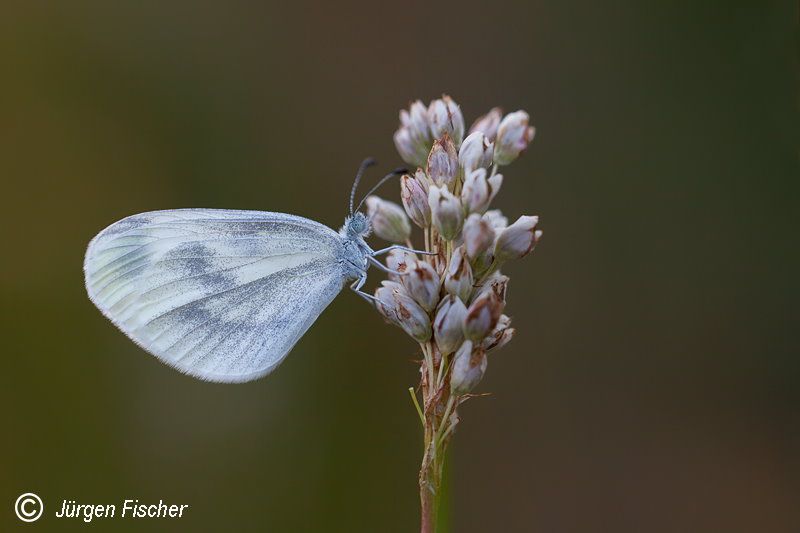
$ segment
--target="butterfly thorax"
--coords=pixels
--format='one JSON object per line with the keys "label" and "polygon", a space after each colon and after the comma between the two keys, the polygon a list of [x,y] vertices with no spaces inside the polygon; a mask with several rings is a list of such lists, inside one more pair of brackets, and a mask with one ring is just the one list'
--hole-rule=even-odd
{"label": "butterfly thorax", "polygon": [[342,237],[343,251],[341,261],[342,261],[346,279],[351,280],[363,277],[368,267],[368,257],[374,252],[365,241],[363,238],[369,235],[371,229],[369,220],[363,213],[357,212],[355,214],[345,219],[345,223],[340,230],[338,234]]}

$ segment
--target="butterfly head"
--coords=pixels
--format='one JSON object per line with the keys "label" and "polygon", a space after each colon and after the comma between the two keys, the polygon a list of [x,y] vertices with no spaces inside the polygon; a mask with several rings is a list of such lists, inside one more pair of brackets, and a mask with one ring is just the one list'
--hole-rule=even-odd
{"label": "butterfly head", "polygon": [[367,216],[361,212],[356,212],[351,216],[346,218],[344,228],[347,235],[352,238],[359,237],[364,238],[368,236],[371,230],[370,222]]}
{"label": "butterfly head", "polygon": [[389,174],[385,176],[374,186],[370,190],[361,200],[354,209],[354,202],[356,190],[361,179],[366,169],[377,163],[371,158],[367,158],[361,164],[358,170],[351,190],[349,208],[350,216],[346,218],[344,226],[340,231],[341,235],[351,238],[365,238],[370,234],[371,228],[369,217],[359,211],[365,200],[383,184],[388,180],[394,177],[399,176],[408,172],[406,168],[399,168],[394,170]]}

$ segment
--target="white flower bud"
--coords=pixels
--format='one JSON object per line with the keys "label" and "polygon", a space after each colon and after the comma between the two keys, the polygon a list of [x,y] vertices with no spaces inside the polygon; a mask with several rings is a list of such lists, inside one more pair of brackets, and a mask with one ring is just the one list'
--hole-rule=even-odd
{"label": "white flower bud", "polygon": [[467,303],[473,288],[473,276],[471,268],[463,246],[455,249],[453,253],[445,275],[445,280],[444,284],[446,291],[462,300]]}
{"label": "white flower bud", "polygon": [[488,207],[490,203],[499,191],[504,177],[500,174],[496,174],[487,179],[487,171],[483,168],[478,168],[466,176],[461,194],[462,201],[467,212],[474,213],[483,213]]}
{"label": "white flower bud", "polygon": [[457,349],[464,339],[463,332],[463,324],[467,313],[467,309],[463,302],[458,298],[452,295],[447,295],[442,300],[437,309],[433,328],[435,341],[441,352],[448,355]]}
{"label": "white flower bud", "polygon": [[492,164],[493,156],[493,144],[486,139],[485,135],[481,132],[473,132],[464,141],[459,150],[458,157],[459,164],[463,170],[464,175],[468,175],[472,171],[478,168],[486,168]]}
{"label": "white flower bud", "polygon": [[404,175],[401,179],[401,199],[406,212],[411,219],[421,228],[427,228],[430,224],[430,207],[428,201],[428,194],[425,183],[421,182],[415,177]]}
{"label": "white flower bud", "polygon": [[495,233],[493,228],[486,216],[482,217],[475,212],[467,217],[463,227],[463,237],[466,253],[470,260],[474,260],[487,251],[494,242],[495,238]]}
{"label": "white flower bud", "polygon": [[482,132],[488,140],[493,142],[496,138],[497,130],[502,118],[502,110],[496,106],[487,113],[487,114],[480,117],[474,122],[469,131],[471,133],[478,132]]}
{"label": "white flower bud", "polygon": [[377,310],[390,322],[399,326],[399,322],[398,317],[394,310],[394,303],[392,293],[393,290],[405,290],[399,282],[388,280],[383,280],[378,288],[376,288],[374,295],[377,301]]}
{"label": "white flower bud", "polygon": [[493,350],[498,350],[508,344],[512,340],[516,333],[516,329],[510,327],[503,330],[502,335],[497,339],[495,343],[491,348]]}
{"label": "white flower bud", "polygon": [[482,378],[487,368],[487,359],[485,351],[479,347],[473,350],[473,343],[468,340],[463,343],[454,356],[453,365],[450,382],[452,393],[457,395],[466,394],[475,388]]}
{"label": "white flower bud", "polygon": [[408,273],[401,277],[401,281],[408,293],[421,307],[427,311],[432,311],[436,306],[439,300],[440,280],[439,276],[431,265],[424,261],[417,261],[409,265]]}
{"label": "white flower bud", "polygon": [[409,130],[411,138],[419,145],[426,145],[430,143],[431,139],[431,134],[427,114],[427,107],[419,100],[415,100],[410,106],[408,111],[402,110],[400,114],[401,125]]}
{"label": "white flower bud", "polygon": [[473,269],[476,276],[485,274],[488,268],[490,268],[494,260],[494,248],[498,234],[508,226],[508,219],[504,216],[500,210],[490,210],[485,213],[482,218],[493,227],[495,237],[488,249],[483,255],[473,259]]}
{"label": "white flower bud", "polygon": [[497,137],[495,142],[494,155],[494,162],[499,165],[508,165],[518,157],[520,153],[526,149],[528,145],[533,139],[535,133],[535,129],[529,126],[529,117],[527,113],[523,111],[518,111],[505,116],[498,126]]}
{"label": "white flower bud", "polygon": [[509,277],[504,275],[498,271],[491,274],[484,282],[482,286],[477,290],[474,296],[475,300],[486,294],[493,293],[504,305],[506,301],[506,296]]}
{"label": "white flower bud", "polygon": [[[389,252],[386,257],[386,266],[391,270],[403,273],[405,273],[417,259],[416,255],[410,252],[403,250],[394,249]],[[400,281],[401,277],[397,274],[389,273],[388,275],[389,279],[396,281]]]}
{"label": "white flower bud", "polygon": [[460,200],[456,197],[445,187],[431,186],[429,193],[429,203],[431,210],[431,216],[433,225],[446,240],[453,240],[458,234],[461,228],[463,220],[463,209]]}
{"label": "white flower bud", "polygon": [[417,166],[424,166],[427,156],[427,149],[421,148],[414,142],[409,129],[405,127],[401,127],[394,133],[394,142],[397,150],[403,160],[407,163]]}
{"label": "white flower bud", "polygon": [[489,210],[483,215],[483,219],[487,221],[491,226],[493,230],[497,233],[502,230],[508,226],[508,220],[502,213],[498,208],[494,210]]}
{"label": "white flower bud", "polygon": [[536,230],[538,220],[538,216],[521,216],[518,220],[511,225],[500,232],[495,243],[494,256],[497,262],[501,263],[511,259],[521,258],[530,252],[541,237],[541,231]]}
{"label": "white flower bud", "polygon": [[464,333],[466,338],[478,342],[495,327],[503,310],[504,304],[491,290],[479,296],[470,304],[464,324]]}
{"label": "white flower bud", "polygon": [[379,301],[378,309],[389,321],[399,326],[408,334],[419,342],[425,342],[430,339],[432,333],[430,319],[427,313],[408,295],[403,286],[396,282],[383,280],[381,287],[376,290],[375,297]]}
{"label": "white flower bud", "polygon": [[437,185],[442,186],[446,186],[452,190],[458,171],[458,160],[455,147],[449,135],[445,134],[443,137],[435,141],[427,159],[427,174],[430,180]]}
{"label": "white flower bud", "polygon": [[395,145],[403,160],[408,163],[417,166],[424,166],[431,146],[431,133],[428,118],[427,108],[421,101],[417,100],[410,105],[409,110],[400,110],[400,126],[394,135]]}
{"label": "white flower bud", "polygon": [[418,168],[414,175],[415,178],[423,188],[427,194],[429,188],[433,183],[426,173],[422,168]]}
{"label": "white flower bud", "polygon": [[411,231],[411,227],[402,207],[392,202],[380,198],[376,196],[370,196],[366,200],[368,214],[372,228],[377,236],[385,240],[392,242],[404,242],[410,237]]}
{"label": "white flower bud", "polygon": [[487,180],[489,187],[490,194],[489,195],[489,202],[491,202],[498,193],[503,182],[503,174],[496,173],[488,178]]}
{"label": "white flower bud", "polygon": [[510,327],[511,319],[506,315],[501,315],[496,326],[484,339],[481,345],[487,351],[501,348],[509,342],[515,333],[515,329]]}
{"label": "white flower bud", "polygon": [[489,205],[489,188],[486,176],[486,169],[480,168],[466,175],[461,193],[462,202],[467,213],[483,213]]}
{"label": "white flower bud", "polygon": [[449,96],[443,94],[443,98],[432,101],[428,109],[428,121],[433,139],[440,139],[445,133],[451,137],[456,145],[460,145],[463,138],[464,130],[464,123],[463,116],[459,107]]}

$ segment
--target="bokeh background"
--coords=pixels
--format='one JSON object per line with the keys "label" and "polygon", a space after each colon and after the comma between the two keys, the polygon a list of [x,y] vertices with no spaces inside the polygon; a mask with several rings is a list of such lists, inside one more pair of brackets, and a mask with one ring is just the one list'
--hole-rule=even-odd
{"label": "bokeh background", "polygon": [[[497,203],[508,215],[539,214],[546,238],[532,256],[510,266],[509,308],[520,331],[513,343],[494,357],[480,389],[493,395],[465,404],[453,454],[449,515],[454,532],[800,532],[798,269],[797,3],[788,2],[417,2],[297,2],[11,2],[0,19],[0,99],[2,348],[0,470],[0,529],[18,528],[11,504],[22,491],[36,491],[53,510],[65,498],[87,503],[118,503],[127,498],[188,503],[191,509],[182,521],[98,521],[103,531],[414,531],[418,526],[416,475],[421,450],[419,427],[405,388],[416,383],[414,344],[347,291],[332,304],[275,374],[257,382],[236,386],[202,383],[171,370],[137,348],[100,315],[85,296],[81,268],[85,245],[98,230],[126,215],[147,210],[193,206],[275,210],[305,215],[337,228],[344,217],[348,188],[360,159],[372,154],[388,169],[401,163],[391,143],[398,111],[412,99],[452,94],[470,121],[494,105],[530,111],[538,135],[530,150],[509,169]],[[84,524],[45,517],[27,530],[77,529]],[[396,183],[382,194],[397,197]]]}

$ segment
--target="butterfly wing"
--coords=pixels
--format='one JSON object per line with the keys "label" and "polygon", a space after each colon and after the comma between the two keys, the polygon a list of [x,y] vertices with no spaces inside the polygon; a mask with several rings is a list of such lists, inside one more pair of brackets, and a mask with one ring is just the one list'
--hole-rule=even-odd
{"label": "butterfly wing", "polygon": [[209,381],[240,382],[256,379],[272,371],[339,292],[344,281],[341,238],[330,228],[302,217],[268,212],[201,209],[181,209],[144,213],[125,218],[104,229],[89,243],[84,264],[86,287],[92,302],[120,329],[150,353],[183,372]]}

